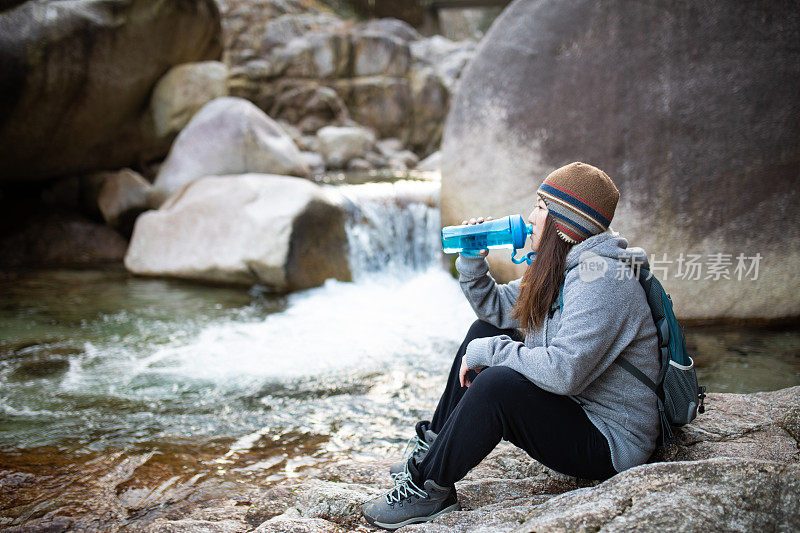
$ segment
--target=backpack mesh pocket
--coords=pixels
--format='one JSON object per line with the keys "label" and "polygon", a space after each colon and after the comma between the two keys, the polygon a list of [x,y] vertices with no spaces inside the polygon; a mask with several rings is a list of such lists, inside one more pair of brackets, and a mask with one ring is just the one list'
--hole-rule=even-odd
{"label": "backpack mesh pocket", "polygon": [[690,365],[684,366],[670,361],[663,383],[664,393],[664,406],[668,417],[671,423],[678,426],[690,423],[697,416],[698,400],[698,384],[693,360],[689,357]]}

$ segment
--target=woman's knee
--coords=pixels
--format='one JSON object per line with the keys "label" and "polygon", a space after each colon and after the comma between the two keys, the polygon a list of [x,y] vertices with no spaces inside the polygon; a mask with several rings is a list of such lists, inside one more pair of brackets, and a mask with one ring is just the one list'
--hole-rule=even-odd
{"label": "woman's knee", "polygon": [[503,366],[491,366],[480,371],[470,385],[471,394],[484,396],[489,400],[499,400],[513,395],[514,391],[519,387],[521,381],[527,381],[526,378],[511,368]]}

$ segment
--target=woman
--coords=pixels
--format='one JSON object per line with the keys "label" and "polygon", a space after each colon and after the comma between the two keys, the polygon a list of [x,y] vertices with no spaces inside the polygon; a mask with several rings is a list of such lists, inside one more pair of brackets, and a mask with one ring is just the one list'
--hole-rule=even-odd
{"label": "woman", "polygon": [[[498,285],[489,274],[485,258],[460,255],[456,262],[460,285],[479,318],[470,329],[453,363],[445,390],[431,420],[417,423],[416,446],[407,460],[391,467],[396,486],[390,492],[363,505],[362,511],[369,523],[388,529],[428,520],[459,507],[454,486],[504,438],[547,466],[565,474],[590,479],[604,479],[646,461],[653,452],[659,429],[655,394],[613,360],[622,356],[655,381],[658,370],[657,336],[650,309],[633,269],[648,266],[646,253],[640,247],[628,248],[626,240],[610,228],[620,193],[607,174],[593,166],[576,162],[555,170],[539,185],[537,203],[527,220],[532,226],[531,245],[537,257],[520,279]],[[563,282],[562,306],[557,306]],[[482,217],[467,223],[482,223]]]}

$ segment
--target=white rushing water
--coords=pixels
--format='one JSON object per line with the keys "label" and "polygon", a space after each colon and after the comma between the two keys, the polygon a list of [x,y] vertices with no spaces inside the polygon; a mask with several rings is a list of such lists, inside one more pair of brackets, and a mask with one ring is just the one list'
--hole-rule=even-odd
{"label": "white rushing water", "polygon": [[208,325],[189,344],[166,347],[139,361],[139,372],[160,370],[229,383],[237,377],[256,382],[265,378],[297,378],[345,371],[382,369],[388,362],[405,359],[419,353],[433,354],[431,346],[460,338],[470,321],[470,310],[456,282],[443,268],[440,261],[438,198],[438,182],[400,181],[393,183],[380,183],[335,187],[349,206],[348,238],[354,282],[327,281],[324,286],[290,295],[285,311],[270,315],[260,322],[230,321]]}
{"label": "white rushing water", "polygon": [[[231,450],[246,449],[265,435],[275,436],[288,432],[326,436],[328,452],[352,453],[361,448],[386,451],[408,436],[409,424],[432,411],[454,354],[474,316],[457,283],[443,266],[439,240],[438,181],[404,181],[336,186],[329,191],[347,208],[352,282],[327,281],[323,286],[278,298],[232,289],[210,289],[137,278],[107,285],[116,300],[97,299],[95,310],[66,305],[77,316],[61,322],[80,325],[71,333],[29,348],[31,355],[7,361],[0,372],[12,381],[0,394],[0,414],[10,418],[15,433],[6,433],[4,442],[26,446],[52,444],[71,439],[93,448],[114,444],[227,435],[240,438]],[[55,349],[70,353],[58,370],[37,376],[39,360],[52,361]],[[60,312],[58,298],[41,311],[44,332],[50,316]],[[213,304],[219,297],[246,304]],[[76,283],[76,292],[85,290],[85,283]],[[78,301],[89,301],[79,292]]]}

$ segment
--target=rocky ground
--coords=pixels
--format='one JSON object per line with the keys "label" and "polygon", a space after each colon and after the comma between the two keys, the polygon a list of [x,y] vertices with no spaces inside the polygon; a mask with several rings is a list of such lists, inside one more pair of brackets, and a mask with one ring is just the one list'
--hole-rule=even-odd
{"label": "rocky ground", "polygon": [[[670,449],[659,449],[653,462],[628,470],[602,483],[571,478],[549,470],[509,444],[500,445],[456,487],[463,510],[447,514],[430,523],[405,527],[402,531],[612,531],[652,529],[671,531],[790,531],[800,529],[800,386],[773,392],[749,394],[708,394],[706,412],[690,425],[678,431],[678,443]],[[360,504],[392,487],[387,473],[392,457],[384,461],[365,462],[341,461],[313,474],[269,486],[256,483],[218,485],[214,497],[197,498],[194,486],[196,479],[184,484],[167,483],[156,489],[118,489],[125,486],[124,475],[116,478],[113,485],[98,479],[96,513],[82,516],[60,516],[57,511],[9,531],[35,530],[62,531],[102,525],[105,530],[157,531],[264,532],[373,531],[360,516]],[[154,519],[154,510],[167,507],[180,498],[184,503]],[[135,461],[119,467],[131,474],[136,468]],[[5,472],[0,487],[11,482],[12,477]]]}

